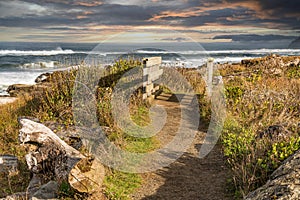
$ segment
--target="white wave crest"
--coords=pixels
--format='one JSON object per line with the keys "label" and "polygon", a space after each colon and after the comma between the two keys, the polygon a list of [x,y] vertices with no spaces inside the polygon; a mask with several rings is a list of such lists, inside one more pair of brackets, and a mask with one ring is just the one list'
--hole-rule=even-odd
{"label": "white wave crest", "polygon": [[170,54],[170,53],[186,55],[200,55],[219,54],[251,54],[255,55],[268,54],[292,54],[292,55],[300,53],[300,49],[255,49],[251,50],[216,50],[204,51],[206,50],[200,51],[194,51],[190,50],[186,51],[158,51],[144,50],[140,50],[136,51],[136,53],[147,54]]}
{"label": "white wave crest", "polygon": [[0,50],[0,55],[3,56],[9,56],[7,55],[14,56],[25,56],[29,55],[38,56],[47,56],[63,54],[72,54],[76,53],[72,50],[68,50],[56,49],[57,50],[53,50],[47,51],[49,50],[35,51],[30,51],[12,50]]}
{"label": "white wave crest", "polygon": [[59,66],[59,63],[56,61],[51,61],[47,62],[43,62],[31,63],[26,63],[21,66],[20,67],[20,68],[25,69],[39,69],[50,68],[54,68]]}

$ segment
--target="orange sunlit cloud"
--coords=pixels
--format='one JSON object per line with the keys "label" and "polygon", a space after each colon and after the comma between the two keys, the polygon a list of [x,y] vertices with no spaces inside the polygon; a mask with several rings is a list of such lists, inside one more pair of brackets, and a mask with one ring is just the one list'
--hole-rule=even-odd
{"label": "orange sunlit cloud", "polygon": [[186,18],[194,16],[201,16],[207,15],[209,14],[203,12],[210,9],[206,9],[199,7],[195,7],[197,8],[193,8],[180,11],[166,11],[162,12],[158,15],[153,16],[149,21],[159,21],[161,19],[169,17],[177,17]]}
{"label": "orange sunlit cloud", "polygon": [[79,19],[83,19],[88,18],[88,15],[90,15],[94,13],[90,11],[86,11],[82,13],[80,14],[82,15],[79,15],[75,18]]}
{"label": "orange sunlit cloud", "polygon": [[93,2],[76,2],[72,4],[74,5],[78,5],[82,6],[91,7],[98,6],[103,4],[103,2],[99,1],[95,1]]}
{"label": "orange sunlit cloud", "polygon": [[[157,21],[165,19],[163,18],[175,17],[186,18],[194,16],[202,16],[209,15],[206,11],[211,11],[229,9],[233,9],[246,8],[251,10],[256,11],[255,16],[261,19],[273,19],[275,18],[271,15],[273,11],[266,11],[262,9],[260,4],[258,1],[248,0],[237,2],[228,2],[227,0],[223,0],[222,3],[210,2],[203,3],[203,7],[196,7],[183,10],[169,11],[164,11],[152,17],[149,21]],[[236,20],[238,17],[237,15]]]}

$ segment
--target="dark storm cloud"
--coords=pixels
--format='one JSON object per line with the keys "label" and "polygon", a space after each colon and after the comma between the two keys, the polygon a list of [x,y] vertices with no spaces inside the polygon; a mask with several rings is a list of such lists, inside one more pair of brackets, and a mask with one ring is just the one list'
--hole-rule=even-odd
{"label": "dark storm cloud", "polygon": [[250,23],[248,24],[258,23],[260,19],[254,19],[253,16],[253,12],[245,8],[234,9],[232,8],[227,8],[223,9],[220,9],[216,10],[206,11],[201,15],[197,16],[183,17],[179,16],[173,17],[167,17],[163,18],[166,20],[173,21],[180,21],[181,23],[176,25],[181,26],[193,27],[196,26],[201,26],[209,24],[233,25],[238,24],[245,24]]}
{"label": "dark storm cloud", "polygon": [[211,24],[228,25],[235,26],[235,25],[247,27],[248,26],[264,28],[285,29],[293,29],[295,30],[300,29],[300,19],[291,16],[281,17],[277,15],[278,18],[260,18],[256,16],[257,14],[252,10],[245,8],[234,8],[236,9],[228,8],[223,9],[209,11],[205,11],[203,15],[186,17],[182,17],[178,16],[174,17],[164,17],[163,20],[173,22],[181,22],[174,25],[181,26],[190,27],[207,25]]}
{"label": "dark storm cloud", "polygon": [[[237,5],[240,4],[241,6],[250,5],[256,5],[258,9],[262,12],[266,12],[269,14],[271,13],[278,16],[279,17],[285,14],[296,14],[300,16],[299,12],[300,6],[300,2],[296,0],[221,0],[219,1],[214,1],[217,3],[221,5],[222,4],[233,4]],[[247,6],[250,7],[254,7],[252,6]],[[274,12],[269,12],[272,11]]]}
{"label": "dark storm cloud", "polygon": [[181,42],[186,41],[189,39],[181,37],[176,37],[178,38],[164,38],[160,40],[165,41],[172,41]]}
{"label": "dark storm cloud", "polygon": [[[274,24],[274,26],[282,27],[284,29],[299,29],[300,27],[300,11],[299,13],[300,7],[300,1],[296,0],[255,0],[249,1],[251,0],[246,0],[243,2],[249,2],[249,4],[256,4],[257,8],[256,9],[254,5],[255,16],[259,19],[257,19],[259,23],[263,24],[264,22],[268,22]],[[237,0],[230,0],[227,2],[241,2],[243,1]]]}
{"label": "dark storm cloud", "polygon": [[47,30],[62,31],[69,31],[84,30],[89,30],[86,28],[78,28],[64,27],[50,27],[45,29],[47,29]]}
{"label": "dark storm cloud", "polygon": [[78,27],[84,29],[86,27],[106,25],[111,27],[120,26],[171,25],[181,27],[193,28],[193,27],[213,24],[216,25],[226,25],[242,27],[249,27],[272,28],[288,30],[296,30],[300,29],[300,0],[294,0],[212,0],[168,0],[162,1],[140,0],[105,0],[99,1],[85,0],[12,0],[10,1],[0,1],[0,26],[5,27],[23,27],[47,30],[57,27],[57,31],[60,29],[65,30],[69,27]]}
{"label": "dark storm cloud", "polygon": [[[217,34],[215,33],[222,34],[220,33],[227,34],[232,33],[232,30],[221,29],[219,28],[213,28],[215,29],[210,29],[194,30],[189,29],[185,30],[175,30],[182,33],[192,33],[207,34]],[[245,31],[243,30],[239,30],[240,33],[242,33]]]}
{"label": "dark storm cloud", "polygon": [[[279,0],[272,1],[268,0],[217,0],[209,1],[201,1],[202,4],[198,3],[200,13],[191,15],[190,12],[182,12],[179,10],[177,15],[162,13],[157,21],[173,22],[177,22],[176,25],[189,27],[205,25],[209,23],[214,23],[222,25],[243,25],[247,26],[271,28],[288,29],[300,29],[300,1],[294,0],[289,0],[285,1]],[[193,2],[196,7],[197,3]]]}
{"label": "dark storm cloud", "polygon": [[62,39],[66,39],[70,36],[64,35],[66,36],[56,35],[28,35],[24,36],[20,36],[16,38],[18,39],[27,40],[32,40],[34,39],[45,40],[43,39],[50,40],[48,39],[53,40]]}
{"label": "dark storm cloud", "polygon": [[[45,9],[44,15],[41,14],[38,16],[32,12],[28,12],[23,15],[15,15],[2,16],[0,19],[0,26],[13,27],[36,27],[54,25],[82,26],[86,26],[90,24],[97,25],[146,25],[153,24],[153,22],[147,21],[155,14],[161,12],[163,8],[155,6],[147,7],[135,5],[104,4],[93,3],[93,1],[66,1],[68,2],[51,0],[45,1],[27,0],[26,2],[28,7],[30,6],[39,5],[40,9]],[[19,10],[12,7],[10,13]],[[0,13],[2,11],[0,6]]]}
{"label": "dark storm cloud", "polygon": [[70,18],[50,17],[46,16],[45,18],[44,16],[39,18],[33,17],[22,18],[20,17],[11,17],[7,18],[4,20],[0,20],[0,26],[9,27],[26,27],[31,28],[31,27],[35,28],[39,28],[41,26],[58,26],[63,25],[80,24],[84,20],[79,20]]}
{"label": "dark storm cloud", "polygon": [[262,11],[271,11],[271,15],[272,15],[279,18],[283,15],[292,15],[299,16],[300,18],[300,1],[296,0],[261,0],[257,2],[261,5]]}
{"label": "dark storm cloud", "polygon": [[266,35],[248,34],[244,34],[242,35],[222,35],[216,36],[212,39],[230,39],[233,41],[267,41],[284,40],[293,40],[297,38],[296,36],[292,36],[276,35]]}
{"label": "dark storm cloud", "polygon": [[90,22],[94,22],[99,24],[99,25],[103,24],[108,25],[142,25],[149,24],[149,22],[145,22],[151,18],[153,13],[154,13],[152,9],[137,6],[133,5],[120,5],[114,4],[112,5],[105,5],[99,6],[99,8],[98,9],[93,11],[93,14],[89,15],[89,18]]}

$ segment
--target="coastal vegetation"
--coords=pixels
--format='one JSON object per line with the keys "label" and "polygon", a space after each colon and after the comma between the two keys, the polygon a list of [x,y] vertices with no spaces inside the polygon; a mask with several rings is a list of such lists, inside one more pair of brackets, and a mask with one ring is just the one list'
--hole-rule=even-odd
{"label": "coastal vegetation", "polygon": [[[1,143],[0,154],[7,154],[16,156],[20,159],[19,172],[16,174],[1,173],[1,187],[0,196],[4,197],[13,193],[25,191],[30,179],[30,174],[27,168],[24,157],[27,151],[18,143],[18,131],[20,128],[18,122],[19,116],[26,116],[47,124],[53,122],[57,123],[56,130],[70,127],[75,125],[72,112],[72,99],[74,92],[74,86],[77,70],[55,72],[48,77],[47,83],[43,83],[46,87],[39,91],[28,94],[19,95],[17,101],[9,104],[0,105],[0,141]],[[133,152],[147,152],[156,148],[160,144],[154,137],[142,139],[129,136],[117,128],[112,118],[110,101],[113,87],[122,75],[131,68],[141,66],[141,62],[137,60],[118,60],[114,65],[109,67],[103,80],[100,80],[97,91],[97,112],[100,126],[110,127],[108,138],[120,147]],[[110,199],[129,199],[131,192],[141,184],[141,177],[137,174],[126,173],[107,168],[106,171],[106,177],[104,181],[104,193]],[[132,119],[139,125],[144,126],[149,122],[148,111],[149,103],[140,100],[141,94],[138,90],[131,98],[130,109]],[[60,186],[60,197],[63,199],[83,198],[84,197],[69,189],[67,185]]]}
{"label": "coastal vegetation", "polygon": [[[299,125],[300,119],[300,66],[298,57],[285,57],[269,56],[264,58],[245,61],[239,64],[217,64],[218,74],[223,77],[224,85],[224,94],[226,98],[227,116],[220,141],[228,165],[232,170],[232,189],[237,199],[241,198],[266,182],[273,171],[287,158],[300,148],[300,129]],[[27,116],[36,119],[45,124],[52,122],[59,124],[56,129],[68,128],[75,125],[72,109],[72,101],[77,70],[55,72],[49,76],[44,88],[33,93],[20,95],[15,102],[0,106],[0,154],[8,154],[18,156],[20,163],[18,173],[2,173],[0,177],[0,197],[25,190],[31,177],[24,159],[27,149],[18,143],[18,134],[19,128],[18,117]],[[97,89],[97,113],[99,124],[110,129],[106,136],[117,145],[122,148],[132,152],[149,152],[159,147],[159,142],[155,137],[142,139],[133,137],[126,134],[116,126],[111,111],[111,101],[113,88],[124,73],[132,68],[141,66],[141,62],[137,60],[118,60],[114,65],[107,68],[105,77],[100,80]],[[103,193],[110,199],[130,199],[131,194],[142,184],[142,177],[138,174],[124,173],[106,167]],[[177,68],[178,72],[185,76],[194,89],[198,96],[202,125],[207,129],[211,115],[211,103],[207,97],[205,83],[200,74],[191,69]],[[142,127],[150,123],[149,114],[150,103],[142,101],[140,89],[131,96],[130,103],[130,112],[132,120]],[[60,199],[84,198],[70,190],[67,185],[60,185]],[[164,92],[171,92],[168,88],[164,88]]]}
{"label": "coastal vegetation", "polygon": [[300,130],[299,126],[300,118],[300,80],[298,74],[300,69],[299,58],[295,57],[283,57],[269,56],[264,58],[252,60],[247,64],[227,65],[220,66],[220,72],[224,78],[225,88],[225,92],[227,103],[227,119],[226,119],[221,140],[223,146],[224,154],[227,158],[227,162],[231,166],[233,174],[233,181],[235,188],[236,196],[241,197],[260,186],[266,183],[271,173],[280,166],[282,162],[300,148]]}

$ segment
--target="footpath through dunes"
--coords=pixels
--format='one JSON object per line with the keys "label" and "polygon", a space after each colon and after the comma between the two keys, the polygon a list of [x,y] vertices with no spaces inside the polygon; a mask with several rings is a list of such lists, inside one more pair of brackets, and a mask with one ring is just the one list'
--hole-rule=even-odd
{"label": "footpath through dunes", "polygon": [[[230,170],[225,165],[225,160],[222,155],[220,146],[216,145],[209,155],[202,159],[198,158],[198,153],[206,133],[199,130],[192,144],[180,158],[169,166],[151,173],[143,174],[143,185],[132,195],[132,199],[137,200],[153,200],[157,199],[170,200],[176,199],[189,200],[229,200],[233,198],[229,195],[227,181],[231,177]],[[181,109],[176,97],[168,94],[161,94],[153,103],[164,107],[167,113],[167,120],[165,126],[157,135],[157,137],[160,141],[162,146],[170,142],[175,135],[179,126],[181,118]]]}

